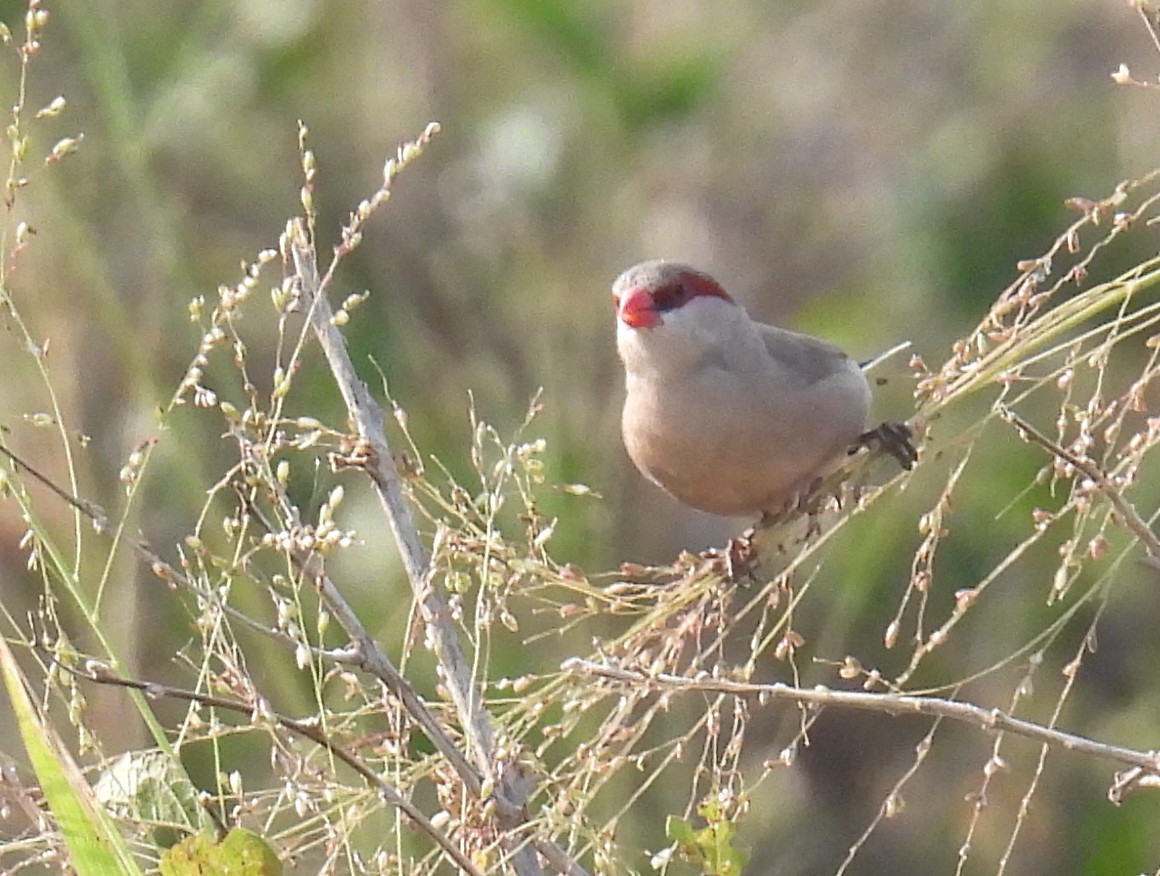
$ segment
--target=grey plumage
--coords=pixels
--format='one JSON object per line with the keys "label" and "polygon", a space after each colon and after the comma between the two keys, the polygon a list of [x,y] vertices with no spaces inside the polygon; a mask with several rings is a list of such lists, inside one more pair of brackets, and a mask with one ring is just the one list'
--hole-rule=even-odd
{"label": "grey plumage", "polygon": [[631,459],[644,474],[684,504],[728,517],[775,512],[854,444],[864,430],[871,391],[859,365],[837,347],[810,336],[755,322],[709,276],[675,262],[645,262],[626,271],[612,286],[618,312],[618,350],[625,366],[627,391],[622,420],[624,442]]}

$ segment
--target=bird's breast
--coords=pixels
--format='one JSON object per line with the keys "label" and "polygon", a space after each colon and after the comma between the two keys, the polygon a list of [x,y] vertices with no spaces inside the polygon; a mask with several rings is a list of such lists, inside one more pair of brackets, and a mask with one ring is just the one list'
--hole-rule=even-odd
{"label": "bird's breast", "polygon": [[865,381],[860,372],[843,372],[806,387],[760,372],[738,373],[712,365],[673,377],[628,374],[626,400],[622,422],[625,447],[638,468],[679,500],[698,509],[730,516],[748,515],[772,508],[810,480],[825,463],[844,452],[864,428],[867,402]]}

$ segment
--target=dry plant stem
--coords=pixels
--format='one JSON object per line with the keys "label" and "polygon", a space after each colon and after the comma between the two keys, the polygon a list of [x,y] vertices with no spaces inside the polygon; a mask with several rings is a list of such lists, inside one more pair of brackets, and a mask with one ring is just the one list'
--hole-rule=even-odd
{"label": "dry plant stem", "polygon": [[18,469],[22,468],[40,483],[91,521],[96,531],[101,534],[108,534],[113,530],[108,517],[100,507],[77,497],[62,488],[0,442],[0,452],[10,460],[14,467]]}
{"label": "dry plant stem", "polygon": [[469,739],[473,758],[485,775],[491,775],[493,768],[494,734],[480,703],[481,697],[471,678],[470,667],[452,623],[448,605],[440,593],[431,586],[429,558],[406,500],[385,433],[383,411],[356,373],[341,333],[332,323],[332,312],[321,287],[313,244],[302,222],[294,221],[289,228],[289,243],[298,279],[310,319],[359,437],[369,444],[370,454],[366,469],[386,514],[401,555],[408,578],[435,646],[436,655],[445,675],[444,679]]}
{"label": "dry plant stem", "polygon": [[481,707],[481,697],[471,678],[470,667],[452,623],[450,610],[442,595],[431,586],[429,558],[405,498],[385,434],[383,411],[356,373],[341,334],[331,321],[332,312],[321,288],[313,246],[302,223],[293,222],[290,229],[290,248],[311,322],[359,436],[369,444],[371,453],[366,468],[385,511],[401,555],[408,578],[431,636],[447,687],[467,733],[473,758],[485,775],[491,776],[494,768],[491,758],[495,745],[491,726]]}
{"label": "dry plant stem", "polygon": [[[514,780],[514,775],[497,763],[495,737],[488,712],[483,708],[481,694],[472,678],[471,667],[455,629],[447,602],[433,584],[430,562],[405,497],[384,430],[384,412],[355,371],[341,333],[333,323],[331,309],[322,288],[313,243],[303,221],[295,219],[288,228],[287,239],[301,293],[315,333],[337,383],[359,437],[368,444],[371,452],[366,468],[389,522],[441,670],[441,675],[463,727],[472,760],[494,790],[498,825],[511,837],[506,844],[512,856],[512,865],[521,876],[533,876],[542,872],[534,852],[520,840],[529,835],[525,807],[527,794]],[[554,843],[529,838],[556,871],[577,876],[586,872]]]}
{"label": "dry plant stem", "polygon": [[95,683],[119,686],[138,690],[153,698],[163,697],[195,703],[248,716],[257,724],[264,720],[272,722],[323,747],[369,782],[388,804],[401,810],[417,828],[428,835],[439,847],[463,872],[478,876],[485,876],[468,857],[413,804],[396,788],[385,781],[360,759],[328,738],[315,720],[298,720],[271,711],[262,704],[252,704],[189,690],[122,677],[104,668],[95,668],[85,672],[56,663],[72,673]]}
{"label": "dry plant stem", "polygon": [[[378,678],[395,694],[435,747],[447,758],[475,797],[480,796],[481,780],[477,771],[469,764],[415,690],[373,640],[353,610],[329,578],[317,570],[314,556],[296,553],[293,558],[306,575],[311,577],[331,612],[354,643],[354,647],[340,651],[312,649],[313,653],[325,660],[363,670]],[[370,781],[380,792],[387,803],[399,807],[423,832],[437,831],[424,814],[360,761],[327,738],[318,726],[275,714],[279,723],[326,748]],[[130,539],[128,543],[149,565],[156,575],[214,602],[235,620],[274,638],[293,651],[300,643],[278,630],[259,624],[247,615],[216,599],[214,593],[198,586],[156,553],[144,542]],[[125,679],[105,672],[90,674],[69,670],[94,682],[121,686],[217,706],[234,711],[253,712],[241,703],[173,688]],[[103,534],[110,531],[107,517],[95,506],[71,495],[0,443],[0,452],[91,520],[95,528]],[[558,871],[573,876],[588,876],[557,847],[546,844],[542,853],[557,866]],[[442,833],[434,839],[460,864],[464,859]]]}
{"label": "dry plant stem", "polygon": [[839,868],[835,871],[834,876],[843,876],[853,863],[860,852],[885,819],[891,817],[891,806],[897,806],[897,801],[902,800],[902,791],[918,772],[933,746],[933,739],[941,724],[941,718],[935,720],[915,747],[915,758],[903,774],[895,783],[876,813],[858,838],[849,848],[846,856]]}
{"label": "dry plant stem", "polygon": [[1103,470],[1089,459],[1083,458],[1068,450],[1038,431],[1029,423],[1013,411],[1005,407],[1000,407],[999,414],[1014,426],[1026,440],[1039,445],[1064,462],[1070,465],[1092,482],[1097,489],[1106,497],[1124,521],[1124,525],[1136,536],[1145,548],[1151,566],[1160,566],[1160,540],[1132,504],[1125,499],[1121,489],[1111,481]]}
{"label": "dry plant stem", "polygon": [[[360,669],[378,678],[396,695],[427,737],[455,769],[472,795],[479,798],[482,784],[479,772],[471,766],[410,684],[378,646],[331,580],[313,568],[310,558],[294,557],[306,574],[311,574],[324,601],[354,644],[353,648],[336,651],[310,649],[318,656],[326,660]],[[64,501],[88,517],[97,531],[104,534],[112,531],[108,518],[100,508],[67,492],[1,443],[0,450],[17,468],[22,468]],[[147,562],[158,577],[216,602],[215,594],[195,584],[142,541],[129,539],[127,543]],[[568,856],[564,850],[549,841],[533,838],[533,844],[557,872],[571,876],[588,876],[587,872]],[[276,639],[293,651],[300,643],[277,630],[263,625],[228,605],[218,602],[219,607],[235,620]],[[497,811],[517,829],[526,821],[522,811],[523,798],[517,806],[509,797],[497,795]],[[339,748],[323,738],[316,728],[305,734],[349,763]],[[421,828],[426,818],[408,802],[403,809]],[[135,688],[142,685],[110,677],[106,679],[93,679]],[[367,777],[366,767],[351,764],[361,774]],[[387,803],[397,805],[390,793],[384,793]],[[540,873],[538,865],[528,873]],[[210,702],[210,698],[203,696],[198,701]],[[287,727],[304,732],[288,722]]]}
{"label": "dry plant stem", "polygon": [[[433,745],[450,763],[474,797],[479,798],[482,781],[478,771],[469,763],[415,689],[393,664],[364,626],[356,613],[321,567],[318,556],[308,551],[292,550],[291,558],[304,576],[310,579],[331,613],[353,643],[353,647],[340,652],[316,650],[321,657],[367,672],[382,681],[399,700]],[[257,507],[247,502],[249,513],[255,517],[268,532],[274,528]],[[287,513],[294,514],[293,508],[286,508]]]}
{"label": "dry plant stem", "polygon": [[331,580],[313,568],[317,563],[308,563],[303,572],[312,577],[317,588],[328,608],[354,642],[354,650],[340,658],[341,662],[367,672],[381,680],[399,699],[405,708],[431,742],[450,763],[475,797],[480,795],[481,780],[478,773],[467,761],[408,681],[395,667],[373,640],[349,604],[341,595]]}
{"label": "dry plant stem", "polygon": [[1040,742],[1138,767],[1150,773],[1160,774],[1160,752],[1143,751],[1099,742],[1013,717],[998,709],[988,709],[968,703],[932,697],[834,690],[821,686],[809,689],[796,688],[783,683],[757,684],[710,677],[687,677],[663,673],[655,674],[574,658],[562,664],[561,670],[575,675],[607,679],[639,687],[706,693],[725,693],[737,696],[784,700],[803,705],[873,711],[894,715],[915,714],[969,723],[989,732],[1004,731]]}
{"label": "dry plant stem", "polygon": [[[1043,778],[1047,758],[1050,746],[1046,742],[1040,746],[1037,763],[1028,786],[1021,799],[1015,820],[1005,849],[998,861],[995,876],[1003,876],[1006,872],[1019,836],[1026,825],[1032,802]],[[1050,718],[1051,725],[1058,721],[1068,697],[1074,688],[1084,654],[1092,651],[1097,628],[1108,603],[1107,590],[1103,597],[1086,633],[1079,644],[1074,657],[1062,670],[1065,680]]]}

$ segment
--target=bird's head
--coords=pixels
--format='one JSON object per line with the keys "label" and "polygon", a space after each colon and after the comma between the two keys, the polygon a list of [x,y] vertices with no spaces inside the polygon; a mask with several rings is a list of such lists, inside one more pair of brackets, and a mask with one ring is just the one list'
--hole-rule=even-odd
{"label": "bird's head", "polygon": [[613,299],[620,322],[632,329],[652,329],[665,324],[667,315],[678,312],[697,299],[710,298],[732,303],[732,299],[712,277],[681,263],[658,260],[653,260],[637,264],[623,272],[615,281],[612,288]]}
{"label": "bird's head", "polygon": [[623,272],[613,284],[612,291],[617,317],[617,338],[620,355],[630,373],[675,377],[685,369],[728,356],[727,349],[756,343],[753,326],[745,312],[711,276],[680,263],[654,260],[640,263]]}

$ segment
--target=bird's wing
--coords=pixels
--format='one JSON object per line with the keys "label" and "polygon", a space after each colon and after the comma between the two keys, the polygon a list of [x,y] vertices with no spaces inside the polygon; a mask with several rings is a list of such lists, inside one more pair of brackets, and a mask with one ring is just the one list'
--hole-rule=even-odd
{"label": "bird's wing", "polygon": [[783,366],[786,372],[800,376],[803,382],[807,385],[831,378],[836,374],[848,371],[852,365],[849,356],[839,348],[829,343],[813,337],[773,326],[758,324],[759,329],[770,357]]}

